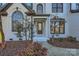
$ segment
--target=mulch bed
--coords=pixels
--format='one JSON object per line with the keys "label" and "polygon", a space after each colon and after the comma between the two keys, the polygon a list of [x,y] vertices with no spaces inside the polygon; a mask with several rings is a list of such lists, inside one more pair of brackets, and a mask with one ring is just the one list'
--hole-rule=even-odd
{"label": "mulch bed", "polygon": [[[22,53],[25,53],[27,48],[29,48],[29,45],[32,42],[27,40],[26,41],[8,41],[6,42],[6,47],[5,48],[2,48],[0,47],[0,56],[24,56],[24,54],[22,54]],[[37,48],[39,44],[36,43]],[[27,51],[28,54],[30,52],[30,50]],[[42,55],[42,52],[39,54]],[[21,51],[25,51],[25,52],[21,52]],[[43,49],[42,51],[46,49]],[[39,51],[41,51],[40,49]],[[46,52],[47,50],[45,51]],[[21,53],[21,55],[20,54]],[[36,48],[36,47],[35,47]],[[29,51],[29,52],[28,52]],[[19,54],[18,53],[19,53]],[[17,54],[18,54],[18,55]],[[37,54],[38,55],[38,54]],[[44,54],[45,55],[45,54]]]}
{"label": "mulch bed", "polygon": [[79,42],[77,41],[73,42],[63,41],[62,42],[58,41],[48,41],[48,43],[54,46],[64,48],[68,48],[79,49]]}
{"label": "mulch bed", "polygon": [[15,56],[17,51],[17,50],[21,50],[27,48],[27,42],[29,41],[7,41],[6,43],[6,47],[4,49],[0,47],[0,56]]}

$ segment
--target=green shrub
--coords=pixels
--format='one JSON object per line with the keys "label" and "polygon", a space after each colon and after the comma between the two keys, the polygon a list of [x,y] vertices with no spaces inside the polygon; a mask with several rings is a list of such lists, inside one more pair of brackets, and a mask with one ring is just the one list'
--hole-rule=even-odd
{"label": "green shrub", "polygon": [[53,39],[51,37],[50,39],[51,43]]}
{"label": "green shrub", "polygon": [[64,39],[65,38],[55,38],[53,39],[55,42],[58,41],[62,42]]}
{"label": "green shrub", "polygon": [[59,41],[62,42],[63,42],[64,38],[59,38]]}
{"label": "green shrub", "polygon": [[76,39],[75,37],[69,36],[68,38],[67,36],[67,41],[73,42],[77,40]]}

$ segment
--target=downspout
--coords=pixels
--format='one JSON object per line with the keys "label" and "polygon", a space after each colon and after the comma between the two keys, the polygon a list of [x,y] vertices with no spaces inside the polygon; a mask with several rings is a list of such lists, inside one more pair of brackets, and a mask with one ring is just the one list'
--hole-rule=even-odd
{"label": "downspout", "polygon": [[32,24],[33,20],[32,19],[33,19],[31,14],[31,39],[32,41],[33,39],[33,22]]}

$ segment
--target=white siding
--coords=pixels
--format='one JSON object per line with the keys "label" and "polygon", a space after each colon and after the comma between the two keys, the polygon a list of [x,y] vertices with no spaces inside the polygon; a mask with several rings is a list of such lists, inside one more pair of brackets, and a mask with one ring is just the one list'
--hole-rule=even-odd
{"label": "white siding", "polygon": [[[79,17],[78,16],[79,14],[75,13],[76,14],[72,14],[68,11],[70,11],[70,4],[68,4],[64,3],[63,6],[63,13],[52,13],[52,4],[50,3],[46,3],[48,4],[43,4],[44,10],[43,8],[44,14],[50,14],[50,16],[49,17],[43,16],[34,16],[32,20],[34,21],[34,18],[46,18],[46,23],[45,32],[45,36],[37,37],[39,36],[34,37],[34,40],[39,41],[45,41],[51,37],[50,30],[50,19],[54,17],[52,16],[59,16],[60,18],[64,18],[65,20],[65,33],[63,34],[59,34],[54,36],[57,37],[66,37],[70,35],[78,37],[79,35],[78,30],[79,32],[78,27],[79,24],[78,23],[79,19],[78,21]],[[19,4],[16,4],[16,3],[12,5],[7,11],[8,15],[7,16],[3,16],[1,17],[2,19],[3,30],[5,35],[5,40],[10,40],[8,39],[13,38],[13,40],[18,40],[18,39],[14,33],[12,31],[12,21],[11,17],[13,12],[16,11],[16,7],[20,8],[18,10],[22,12],[24,16],[24,19],[26,19],[25,11],[26,12],[28,12],[28,8],[27,10],[23,5]],[[33,6],[33,11],[34,9],[36,13],[37,8],[37,4],[39,3],[34,3]],[[31,19],[30,15],[28,18]],[[74,6],[73,9],[75,8]]]}
{"label": "white siding", "polygon": [[[1,17],[2,19],[3,30],[5,35],[5,40],[9,40],[11,38],[14,40],[18,40],[17,36],[16,38],[16,33],[12,32],[12,19],[11,16],[12,18],[12,14],[15,10],[16,12],[16,7],[18,7],[18,10],[22,12],[24,16],[24,19],[26,19],[26,14],[24,13],[29,11],[22,5],[20,4],[12,4],[12,5],[7,11],[8,15],[7,16],[3,16]],[[24,40],[25,40],[25,39],[24,38]]]}

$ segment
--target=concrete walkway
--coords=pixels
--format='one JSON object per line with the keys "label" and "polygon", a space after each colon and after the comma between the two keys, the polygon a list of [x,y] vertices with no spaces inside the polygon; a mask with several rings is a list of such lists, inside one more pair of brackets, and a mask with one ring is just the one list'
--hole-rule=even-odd
{"label": "concrete walkway", "polygon": [[72,49],[64,48],[56,47],[51,45],[46,42],[42,42],[40,43],[44,46],[42,47],[46,47],[48,50],[48,56],[78,56],[79,54],[79,49]]}

